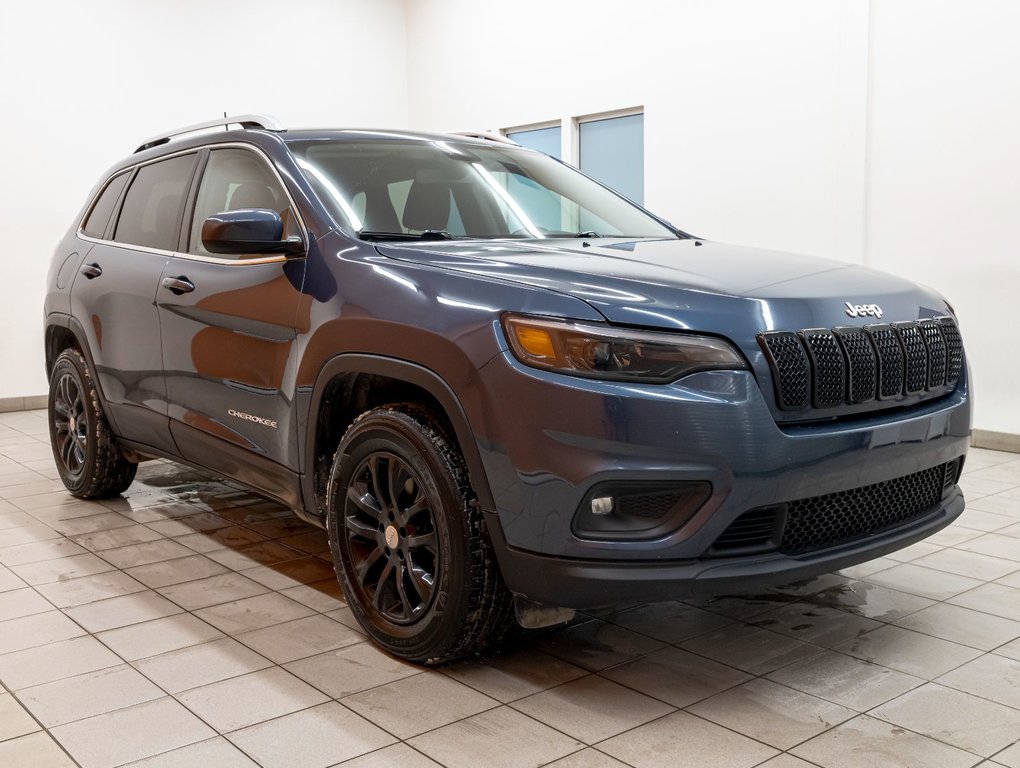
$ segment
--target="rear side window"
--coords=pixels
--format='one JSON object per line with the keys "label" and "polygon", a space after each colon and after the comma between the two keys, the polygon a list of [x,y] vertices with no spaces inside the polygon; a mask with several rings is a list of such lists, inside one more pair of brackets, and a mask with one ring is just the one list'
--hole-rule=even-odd
{"label": "rear side window", "polygon": [[142,166],[138,171],[126,195],[118,221],[114,239],[122,243],[166,250],[176,250],[179,232],[178,217],[196,156],[189,154]]}
{"label": "rear side window", "polygon": [[107,185],[92,208],[85,221],[83,228],[83,233],[93,238],[102,238],[105,234],[106,229],[115,206],[130,174],[126,172],[114,177]]}

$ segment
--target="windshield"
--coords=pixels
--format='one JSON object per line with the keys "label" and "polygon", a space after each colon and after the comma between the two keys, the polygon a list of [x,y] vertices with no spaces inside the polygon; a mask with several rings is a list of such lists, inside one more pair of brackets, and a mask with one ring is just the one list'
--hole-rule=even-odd
{"label": "windshield", "polygon": [[676,238],[676,234],[630,202],[544,154],[518,147],[424,140],[377,140],[363,141],[322,139],[291,141],[290,146],[304,175],[339,225],[368,239],[524,238],[533,239],[572,237],[633,237]]}

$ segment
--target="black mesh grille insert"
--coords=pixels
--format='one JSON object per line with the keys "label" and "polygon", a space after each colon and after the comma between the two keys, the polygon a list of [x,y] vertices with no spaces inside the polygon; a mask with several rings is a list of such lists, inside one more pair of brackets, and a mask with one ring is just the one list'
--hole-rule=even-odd
{"label": "black mesh grille insert", "polygon": [[909,395],[937,396],[956,386],[963,369],[963,343],[955,321],[948,316],[925,320],[829,329],[808,329],[797,332],[767,332],[758,337],[772,371],[777,403],[782,410],[802,410],[810,406],[821,409],[865,403],[877,398],[884,401],[901,399]]}
{"label": "black mesh grille insert", "polygon": [[729,551],[752,548],[764,548],[772,541],[777,525],[777,517],[780,511],[779,507],[765,507],[744,513],[731,523],[713,545],[713,551]]}
{"label": "black mesh grille insert", "polygon": [[837,328],[832,330],[839,341],[848,364],[848,382],[847,401],[851,403],[860,403],[875,399],[877,374],[876,363],[876,353],[869,336],[862,328]]}
{"label": "black mesh grille insert", "polygon": [[878,398],[883,399],[888,399],[900,396],[903,392],[904,380],[904,353],[897,334],[891,326],[887,325],[866,326],[866,331],[871,337],[878,354],[879,384],[878,389]]}
{"label": "black mesh grille insert", "polygon": [[955,461],[896,479],[845,491],[793,501],[788,504],[786,523],[778,550],[786,554],[796,554],[824,548],[860,538],[906,522],[923,515],[934,507],[941,500],[948,472],[952,472],[955,480]]}
{"label": "black mesh grille insert", "polygon": [[947,364],[946,357],[946,345],[939,320],[932,319],[918,322],[919,327],[928,352],[928,380],[927,385],[929,389],[936,389],[945,385]]}
{"label": "black mesh grille insert", "polygon": [[953,321],[947,317],[942,317],[940,322],[947,349],[947,364],[946,383],[950,386],[955,385],[959,378],[962,366],[962,356],[963,348],[962,339],[958,329]]}
{"label": "black mesh grille insert", "polygon": [[776,395],[780,408],[787,410],[796,410],[806,408],[809,403],[809,366],[807,356],[799,338],[794,333],[763,333],[759,338],[769,360],[776,386]]}
{"label": "black mesh grille insert", "polygon": [[843,403],[845,399],[845,364],[843,354],[832,331],[824,329],[809,329],[801,332],[812,364],[812,402],[815,408],[831,407]]}
{"label": "black mesh grille insert", "polygon": [[900,338],[905,354],[905,362],[906,374],[905,391],[909,394],[922,392],[927,384],[927,351],[917,323],[911,322],[897,323],[893,326]]}

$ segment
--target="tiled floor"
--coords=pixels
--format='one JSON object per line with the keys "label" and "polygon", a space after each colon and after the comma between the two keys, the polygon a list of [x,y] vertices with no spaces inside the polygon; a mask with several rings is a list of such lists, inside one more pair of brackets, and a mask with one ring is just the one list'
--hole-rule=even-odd
{"label": "tiled floor", "polygon": [[392,659],[366,642],[338,594],[323,535],[262,498],[169,462],[145,463],[126,497],[99,503],[76,502],[56,482],[42,411],[0,415],[0,766],[168,766],[300,768],[333,766],[552,766],[579,768],[630,766],[873,768],[877,766],[1020,766],[1020,455],[973,450],[964,483],[970,506],[958,523],[921,544],[840,573],[755,596],[639,606],[514,640],[504,654],[430,671]]}

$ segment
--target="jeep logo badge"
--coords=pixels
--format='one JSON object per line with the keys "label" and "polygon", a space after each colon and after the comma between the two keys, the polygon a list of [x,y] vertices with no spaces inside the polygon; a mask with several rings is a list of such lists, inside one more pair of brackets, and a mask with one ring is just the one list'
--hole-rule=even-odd
{"label": "jeep logo badge", "polygon": [[853,304],[850,302],[845,302],[845,311],[848,316],[852,318],[867,316],[878,318],[882,317],[883,312],[880,306],[876,304]]}

